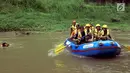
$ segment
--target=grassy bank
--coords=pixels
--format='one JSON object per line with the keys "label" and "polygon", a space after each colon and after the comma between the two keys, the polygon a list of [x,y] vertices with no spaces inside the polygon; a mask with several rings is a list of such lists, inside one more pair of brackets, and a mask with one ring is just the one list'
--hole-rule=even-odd
{"label": "grassy bank", "polygon": [[86,25],[84,24],[89,23],[97,24],[98,23],[103,24],[107,24],[111,27],[109,28],[114,28],[124,30],[129,30],[130,16],[130,6],[127,6],[125,12],[117,12],[116,9],[116,5],[106,4],[108,5],[97,5],[93,3],[85,4],[83,0],[8,0],[4,1],[1,0],[0,5],[0,31],[21,30],[19,29],[24,29],[35,30],[48,31],[64,31],[68,30],[73,19],[75,19],[82,25]]}

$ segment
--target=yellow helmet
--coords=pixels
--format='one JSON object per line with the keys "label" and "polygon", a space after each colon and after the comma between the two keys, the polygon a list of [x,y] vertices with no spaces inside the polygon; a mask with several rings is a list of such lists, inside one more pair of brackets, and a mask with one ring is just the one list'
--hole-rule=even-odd
{"label": "yellow helmet", "polygon": [[105,24],[101,27],[103,28],[107,28],[109,27]]}
{"label": "yellow helmet", "polygon": [[90,24],[86,24],[86,26],[90,27]]}
{"label": "yellow helmet", "polygon": [[96,24],[96,27],[100,26],[100,24]]}

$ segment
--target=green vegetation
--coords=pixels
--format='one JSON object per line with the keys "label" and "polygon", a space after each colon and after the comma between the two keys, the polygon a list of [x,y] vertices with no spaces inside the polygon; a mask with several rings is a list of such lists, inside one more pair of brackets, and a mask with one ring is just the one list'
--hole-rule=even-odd
{"label": "green vegetation", "polygon": [[105,5],[97,5],[93,3],[86,4],[85,5],[84,0],[0,0],[0,31],[18,30],[25,29],[33,30],[52,31],[63,31],[68,30],[73,19],[75,19],[80,23],[83,25],[84,25],[87,23],[91,23],[96,24],[98,23],[103,24],[107,24],[112,28],[119,28],[123,30],[129,30],[130,16],[130,6],[127,6],[125,12],[117,12],[116,7],[116,5],[109,4]]}

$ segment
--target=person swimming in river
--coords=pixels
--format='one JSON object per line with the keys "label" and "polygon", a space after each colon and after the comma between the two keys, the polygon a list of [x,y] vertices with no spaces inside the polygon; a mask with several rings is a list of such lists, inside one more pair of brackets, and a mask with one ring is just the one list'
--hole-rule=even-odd
{"label": "person swimming in river", "polygon": [[1,47],[9,47],[9,44],[5,42],[2,42],[1,45]]}

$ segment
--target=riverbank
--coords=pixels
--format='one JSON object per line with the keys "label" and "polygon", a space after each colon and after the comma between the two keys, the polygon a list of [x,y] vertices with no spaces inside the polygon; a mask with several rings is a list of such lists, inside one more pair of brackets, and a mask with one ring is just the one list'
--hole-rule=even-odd
{"label": "riverbank", "polygon": [[[103,24],[108,24],[108,25],[111,29],[127,31],[130,29],[129,25],[130,21],[130,6],[127,6],[125,12],[117,12],[116,9],[116,5],[106,4],[108,5],[97,5],[93,3],[86,4],[83,0],[65,0],[67,1],[57,0],[53,1],[49,0],[38,0],[40,1],[32,0],[28,0],[27,2],[23,2],[26,4],[21,4],[20,2],[16,0],[16,2],[12,3],[11,0],[7,0],[7,2],[4,2],[0,7],[0,31],[14,31],[23,30],[48,31],[48,32],[53,31],[66,31],[68,30],[73,19],[76,19],[79,24],[84,25],[87,23],[97,24],[98,23],[102,25]],[[25,0],[21,0],[21,2],[23,1]],[[9,1],[11,2],[8,2]],[[32,2],[34,3],[31,3]],[[28,3],[30,4],[27,4]],[[27,6],[28,5],[30,6]]]}

